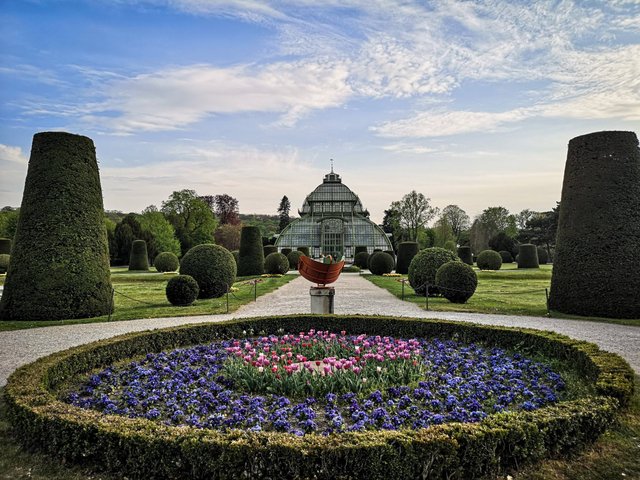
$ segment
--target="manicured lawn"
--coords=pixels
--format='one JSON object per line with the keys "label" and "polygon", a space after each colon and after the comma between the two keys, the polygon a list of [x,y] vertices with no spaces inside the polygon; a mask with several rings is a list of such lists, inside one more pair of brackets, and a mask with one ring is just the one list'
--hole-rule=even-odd
{"label": "manicured lawn", "polygon": [[[541,265],[539,269],[518,269],[516,264],[503,264],[501,270],[495,271],[482,271],[474,267],[478,277],[478,286],[474,295],[464,304],[454,304],[443,298],[428,298],[428,310],[441,311],[474,312],[482,313],[542,316],[547,316],[545,289],[550,288],[552,265]],[[378,286],[387,290],[398,298],[402,298],[402,284],[397,277],[387,277],[372,275],[362,275],[368,280]],[[558,318],[571,318],[636,326],[640,326],[640,319],[615,319],[592,317],[582,317],[562,314],[558,312],[552,312],[551,316]],[[404,287],[404,300],[412,302],[426,308],[425,296],[416,295],[407,281]],[[400,278],[407,279],[406,274]]]}
{"label": "manicured lawn", "polygon": [[[128,320],[146,318],[174,317],[195,315],[222,314],[227,312],[227,301],[226,296],[212,299],[198,300],[188,307],[174,307],[167,301],[165,293],[166,283],[176,273],[138,272],[129,272],[126,267],[113,267],[111,271],[112,284],[116,292],[114,298],[115,310],[111,317],[110,321]],[[255,277],[239,278],[233,286],[237,289],[229,297],[229,311],[233,312],[243,305],[254,300],[254,285],[247,283],[258,278],[257,295],[261,296],[274,290],[287,283],[298,275],[288,274],[281,277],[271,277],[267,278]],[[41,321],[0,321],[0,331],[12,330],[57,325],[103,322],[109,321],[108,315],[87,319]]]}

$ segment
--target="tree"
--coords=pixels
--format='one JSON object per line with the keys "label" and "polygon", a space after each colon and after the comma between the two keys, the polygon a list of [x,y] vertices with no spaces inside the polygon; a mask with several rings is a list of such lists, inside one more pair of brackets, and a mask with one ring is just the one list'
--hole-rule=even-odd
{"label": "tree", "polygon": [[524,230],[528,221],[530,220],[538,213],[528,209],[525,209],[516,215],[515,214],[516,225],[519,230]]}
{"label": "tree", "polygon": [[557,205],[551,211],[543,212],[536,212],[527,222],[524,229],[519,232],[518,239],[524,243],[532,243],[538,245],[543,245],[547,248],[547,253],[550,253],[552,247],[555,246],[558,225],[560,202],[557,202]]}
{"label": "tree", "polygon": [[176,232],[176,236],[180,242],[182,252],[185,253],[193,246],[201,244],[213,242],[213,235],[217,226],[217,221],[212,211],[207,202],[198,197],[194,190],[186,190],[176,191],[172,193],[168,200],[163,202],[161,210],[169,221],[173,226]]}
{"label": "tree", "polygon": [[214,234],[216,244],[223,246],[230,251],[239,250],[242,225],[240,224],[225,224],[218,227]]}
{"label": "tree", "polygon": [[152,205],[144,210],[142,214],[139,218],[139,222],[142,230],[150,238],[147,242],[147,248],[150,260],[153,261],[158,254],[164,252],[170,252],[179,257],[181,254],[180,243],[176,237],[174,227],[156,207]]}
{"label": "tree", "polygon": [[515,216],[510,214],[508,210],[501,206],[496,207],[489,207],[484,210],[478,219],[488,234],[489,238],[493,237],[500,232],[504,232],[511,237],[515,237],[517,234],[516,221]]}
{"label": "tree", "polygon": [[461,234],[470,227],[470,218],[463,209],[456,205],[447,205],[442,211],[441,218],[446,219],[452,230],[456,240],[459,242]]}
{"label": "tree", "polygon": [[114,244],[115,248],[110,254],[112,262],[117,265],[124,265],[128,264],[130,257],[131,247],[134,240],[145,240],[148,244],[152,242],[153,238],[149,233],[144,233],[139,221],[139,215],[133,213],[128,214],[116,225],[114,233]]}
{"label": "tree", "polygon": [[286,195],[282,197],[281,201],[277,210],[279,217],[279,232],[282,232],[287,225],[291,222],[289,214],[290,210],[290,201]]}
{"label": "tree", "polygon": [[429,221],[433,219],[437,214],[439,210],[435,207],[431,207],[429,203],[430,199],[425,197],[424,195],[414,190],[404,196],[402,200],[397,202],[393,202],[391,207],[399,211],[401,225],[408,233],[409,240],[414,241],[417,239],[419,227],[425,227]]}
{"label": "tree", "polygon": [[434,238],[434,246],[444,248],[448,241],[457,241],[451,225],[449,222],[447,217],[441,216],[436,222],[433,229],[435,235]]}
{"label": "tree", "polygon": [[0,237],[5,238],[13,239],[16,232],[19,216],[20,209],[6,206],[8,207],[4,207],[0,213]]}
{"label": "tree", "polygon": [[469,243],[472,249],[473,254],[477,255],[481,252],[489,249],[488,241],[491,237],[484,223],[479,219],[481,218],[476,218],[473,223],[470,230],[469,235]]}
{"label": "tree", "polygon": [[221,225],[236,225],[240,224],[239,211],[239,203],[237,199],[227,194],[215,195],[215,209],[214,211]]}
{"label": "tree", "polygon": [[388,209],[384,211],[384,215],[383,220],[381,227],[385,233],[391,233],[392,235],[391,239],[393,244],[394,250],[398,251],[397,250],[399,243],[403,241],[404,237],[401,225],[400,218],[400,212],[392,206]]}

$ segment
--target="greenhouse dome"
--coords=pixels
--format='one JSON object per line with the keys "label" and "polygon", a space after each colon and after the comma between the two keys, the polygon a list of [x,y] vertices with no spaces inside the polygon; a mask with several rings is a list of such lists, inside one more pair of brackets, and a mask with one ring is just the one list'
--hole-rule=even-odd
{"label": "greenhouse dome", "polygon": [[366,246],[370,254],[374,249],[392,250],[392,245],[386,233],[377,225],[369,219],[369,212],[364,209],[358,196],[342,183],[340,176],[332,170],[324,178],[323,183],[307,196],[301,210],[299,210],[300,218],[293,221],[281,233],[274,244],[280,249],[287,248],[309,247],[311,257],[330,255],[335,258],[345,257],[347,261],[353,260],[355,246]]}

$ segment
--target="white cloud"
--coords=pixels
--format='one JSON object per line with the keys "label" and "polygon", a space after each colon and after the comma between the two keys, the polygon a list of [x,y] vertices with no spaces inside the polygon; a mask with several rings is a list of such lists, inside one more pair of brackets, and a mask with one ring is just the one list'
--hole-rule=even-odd
{"label": "white cloud", "polygon": [[381,149],[395,153],[406,154],[420,154],[435,153],[441,150],[434,148],[416,144],[402,143],[383,145]]}
{"label": "white cloud", "polygon": [[0,144],[0,194],[2,197],[2,205],[19,206],[21,201],[22,192],[24,185],[27,169],[28,159],[25,155],[20,147]]}
{"label": "white cloud", "polygon": [[26,165],[28,163],[28,159],[25,155],[20,147],[0,144],[0,161],[4,161]]}

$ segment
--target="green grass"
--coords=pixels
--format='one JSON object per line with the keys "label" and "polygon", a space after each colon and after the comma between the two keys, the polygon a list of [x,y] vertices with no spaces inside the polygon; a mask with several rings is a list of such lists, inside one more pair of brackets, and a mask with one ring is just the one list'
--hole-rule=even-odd
{"label": "green grass", "polygon": [[[481,313],[538,316],[547,316],[546,299],[545,289],[550,288],[552,265],[541,265],[539,269],[518,269],[516,264],[503,264],[502,269],[497,271],[482,271],[474,267],[478,277],[478,286],[474,295],[464,304],[454,304],[443,298],[428,298],[428,310],[439,311],[472,312]],[[402,283],[398,281],[400,277],[387,277],[371,275],[362,276],[379,287],[387,290],[398,298],[402,298]],[[603,322],[634,326],[640,326],[640,319],[616,319],[596,317],[583,317],[552,312],[551,316],[557,318],[564,318]],[[426,308],[425,296],[416,295],[407,281],[404,288],[404,300],[412,302]],[[407,279],[406,274],[400,278]]]}
{"label": "green grass", "polygon": [[[174,317],[216,314],[222,314],[227,312],[227,301],[226,296],[212,299],[198,300],[188,307],[174,307],[167,301],[165,293],[166,283],[176,273],[138,272],[130,272],[124,267],[116,267],[111,269],[111,277],[113,286],[116,292],[114,296],[115,308],[110,320],[108,316],[103,316],[86,319],[79,319],[40,321],[0,321],[0,331],[14,330],[47,326],[127,320],[147,318]],[[257,286],[257,296],[271,292],[295,278],[296,274],[288,274],[281,277],[260,278],[261,277],[241,277],[234,285],[237,289],[229,298],[229,311],[233,312],[243,305],[254,300],[254,286],[246,283],[253,279],[259,278],[260,282]]]}

